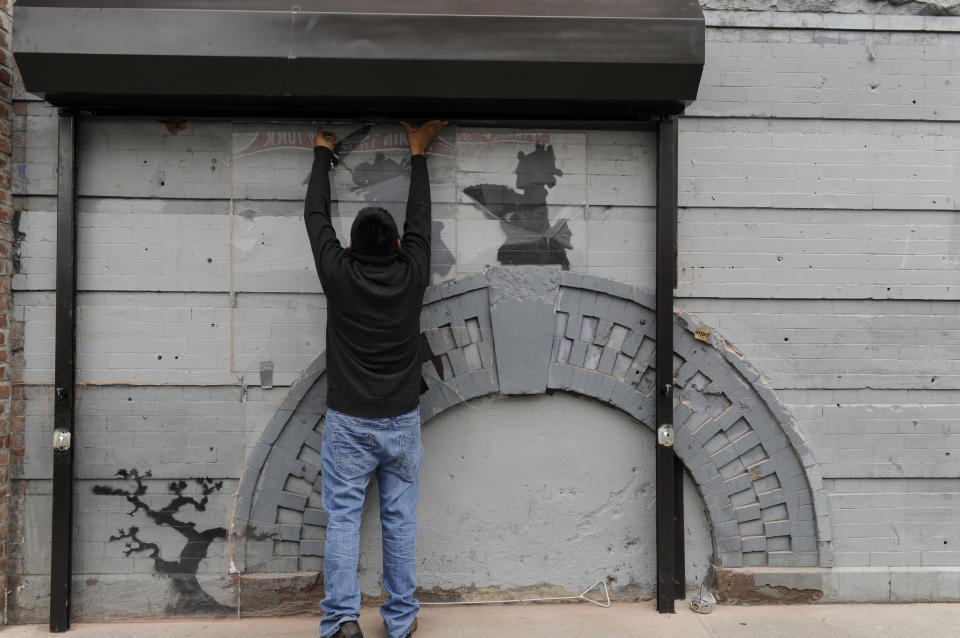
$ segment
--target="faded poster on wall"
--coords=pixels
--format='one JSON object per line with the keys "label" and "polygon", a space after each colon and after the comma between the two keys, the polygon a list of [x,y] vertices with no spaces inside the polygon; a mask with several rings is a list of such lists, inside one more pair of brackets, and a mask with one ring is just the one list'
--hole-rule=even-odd
{"label": "faded poster on wall", "polygon": [[[593,162],[607,151],[597,149],[595,133],[581,132],[458,127],[454,124],[441,131],[428,150],[433,219],[432,238],[432,279],[434,283],[482,271],[488,266],[529,264],[583,271],[590,269],[588,223],[596,230],[605,223],[589,218],[586,202],[601,189],[604,197],[616,197],[616,184],[586,170],[588,152]],[[315,128],[311,122],[254,122],[231,122],[229,261],[232,298],[230,342],[231,372],[258,375],[264,361],[273,363],[275,384],[292,381],[324,343],[324,300],[303,223],[303,203],[312,165]],[[360,210],[371,205],[387,209],[402,229],[409,189],[410,156],[405,133],[399,125],[349,122],[324,125],[327,130],[340,134],[336,150],[340,160],[331,175],[333,224],[343,245],[348,245],[350,227]],[[617,174],[634,174],[634,164],[613,166]],[[612,144],[608,153],[620,159],[623,146]],[[632,187],[637,180],[625,178]]]}
{"label": "faded poster on wall", "polygon": [[[237,123],[233,135],[233,196],[237,213],[250,222],[242,223],[234,245],[250,249],[249,258],[241,259],[243,269],[255,274],[266,268],[283,268],[272,255],[257,255],[269,250],[267,242],[261,243],[246,237],[248,233],[261,231],[260,227],[284,225],[284,222],[265,223],[257,218],[279,213],[290,218],[301,212],[294,202],[302,204],[309,178],[315,129],[312,124],[287,124]],[[325,124],[326,130],[340,134],[335,150],[339,159],[331,178],[333,202],[333,224],[343,245],[348,245],[350,227],[359,211],[368,206],[379,206],[390,212],[402,233],[410,180],[410,155],[405,133],[399,125],[345,124]],[[433,205],[432,270],[434,281],[453,278],[455,262],[455,152],[454,127],[449,127],[438,135],[428,150]],[[311,261],[304,234],[303,247]],[[275,234],[270,245],[277,246]]]}

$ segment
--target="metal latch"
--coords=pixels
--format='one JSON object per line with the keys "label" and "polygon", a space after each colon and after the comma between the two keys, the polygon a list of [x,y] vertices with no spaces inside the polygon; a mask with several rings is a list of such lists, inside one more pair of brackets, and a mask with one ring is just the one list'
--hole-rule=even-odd
{"label": "metal latch", "polygon": [[260,385],[262,389],[270,389],[274,387],[273,381],[274,365],[272,361],[260,361]]}
{"label": "metal latch", "polygon": [[53,446],[55,450],[62,452],[69,450],[71,446],[71,432],[64,430],[57,429],[54,431]]}
{"label": "metal latch", "polygon": [[671,425],[661,425],[657,431],[658,444],[667,447],[672,447],[674,444],[674,427]]}

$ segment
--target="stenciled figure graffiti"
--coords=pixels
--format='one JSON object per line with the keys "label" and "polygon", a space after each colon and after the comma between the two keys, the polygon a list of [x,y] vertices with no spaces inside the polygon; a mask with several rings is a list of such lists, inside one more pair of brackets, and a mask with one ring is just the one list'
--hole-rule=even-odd
{"label": "stenciled figure graffiti", "polygon": [[[349,172],[354,185],[354,192],[372,204],[386,209],[401,228],[405,220],[405,203],[410,185],[410,157],[400,158],[400,162],[378,151],[372,160],[358,163],[351,167],[346,160],[347,156],[365,144],[391,134],[382,128],[366,125],[352,132],[345,138],[336,142],[334,149],[335,163]],[[448,276],[455,265],[454,254],[442,239],[444,224],[441,220],[431,219],[431,272],[441,277]]]}
{"label": "stenciled figure graffiti", "polygon": [[464,193],[478,204],[486,213],[500,221],[507,238],[496,254],[500,264],[509,265],[531,264],[536,265],[547,265],[558,264],[568,271],[570,266],[566,250],[573,248],[571,241],[572,235],[565,219],[550,225],[547,201],[548,189],[556,186],[556,178],[564,175],[557,166],[553,147],[538,143],[531,153],[518,152],[518,158],[516,187],[520,192],[503,185],[481,184],[465,188]]}

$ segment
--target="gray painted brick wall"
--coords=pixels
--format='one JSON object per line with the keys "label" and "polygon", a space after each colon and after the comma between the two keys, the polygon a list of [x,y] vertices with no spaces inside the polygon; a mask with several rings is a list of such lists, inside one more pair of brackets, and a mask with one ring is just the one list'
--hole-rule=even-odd
{"label": "gray painted brick wall", "polygon": [[[960,389],[956,320],[960,274],[960,130],[957,101],[960,41],[954,18],[736,11],[708,2],[707,61],[699,99],[680,122],[680,306],[717,330],[761,372],[795,418],[822,473],[832,515],[834,560],[843,567],[960,566],[956,507]],[[78,378],[85,383],[79,406],[80,492],[131,465],[151,468],[159,480],[207,475],[228,480],[203,520],[229,520],[231,491],[287,389],[323,348],[325,298],[312,270],[299,212],[310,156],[295,146],[242,154],[259,132],[309,132],[308,123],[194,121],[174,136],[156,119],[86,121],[81,129]],[[22,619],[42,619],[49,501],[49,440],[53,369],[56,112],[19,90],[14,119],[14,191],[20,215],[13,317],[24,326],[26,454],[21,481],[27,492],[20,564],[35,586],[12,603],[23,605]],[[654,139],[650,134],[582,131],[551,134],[563,175],[549,196],[573,229],[572,270],[653,288]],[[434,280],[465,276],[493,263],[504,234],[461,193],[464,185],[489,179],[512,187],[516,145],[532,146],[536,131],[523,142],[478,142],[473,130],[445,132],[457,155],[430,157],[438,234],[458,263]],[[77,552],[81,571],[98,562],[112,576],[149,573],[141,558],[129,559],[102,535],[129,522],[114,499],[82,493],[92,523]],[[335,224],[342,235],[365,200],[345,169],[333,176],[340,197]],[[259,362],[274,362],[276,389],[258,389]],[[203,572],[223,575],[223,552],[214,545]],[[102,611],[96,602],[109,585],[79,606]]]}

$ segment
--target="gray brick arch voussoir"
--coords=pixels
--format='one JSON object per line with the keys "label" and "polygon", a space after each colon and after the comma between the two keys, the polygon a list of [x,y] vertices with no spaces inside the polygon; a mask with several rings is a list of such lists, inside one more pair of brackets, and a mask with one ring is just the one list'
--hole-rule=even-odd
{"label": "gray brick arch voussoir", "polygon": [[[607,279],[541,267],[499,268],[432,287],[425,294],[422,316],[425,390],[420,406],[424,421],[463,401],[493,394],[539,394],[551,389],[572,392],[610,403],[653,430],[653,367],[655,320],[653,296],[647,291]],[[722,566],[832,566],[829,514],[819,469],[792,418],[760,374],[748,364],[734,347],[714,332],[704,341],[693,336],[701,325],[696,318],[682,312],[675,315],[674,343],[676,450],[700,491],[711,522],[716,557]],[[320,505],[319,457],[326,407],[325,357],[321,355],[309,365],[266,427],[247,459],[238,491],[233,519],[233,561],[237,569],[249,572],[289,572],[321,568],[326,516]]]}

